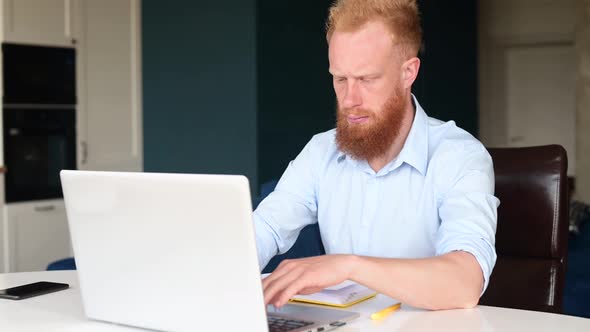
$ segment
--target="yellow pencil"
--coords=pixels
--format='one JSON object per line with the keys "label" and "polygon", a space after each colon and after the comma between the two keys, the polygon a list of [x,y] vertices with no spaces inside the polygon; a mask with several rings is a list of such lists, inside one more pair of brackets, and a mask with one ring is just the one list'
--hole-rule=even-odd
{"label": "yellow pencil", "polygon": [[385,317],[389,314],[398,310],[401,308],[401,303],[398,303],[371,314],[370,318],[373,320],[377,320],[381,319]]}

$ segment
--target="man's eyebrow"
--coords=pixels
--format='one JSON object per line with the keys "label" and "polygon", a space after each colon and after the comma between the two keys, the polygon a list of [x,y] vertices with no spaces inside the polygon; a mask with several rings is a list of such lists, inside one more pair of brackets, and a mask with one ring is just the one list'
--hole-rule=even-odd
{"label": "man's eyebrow", "polygon": [[[352,78],[357,79],[374,79],[380,77],[380,74],[378,73],[366,73],[368,74],[353,75],[349,76]],[[330,72],[331,75],[335,77],[345,77],[345,75],[333,72]]]}
{"label": "man's eyebrow", "polygon": [[369,72],[369,73],[363,74],[356,76],[353,77],[357,78],[375,78],[380,76],[380,74],[379,73]]}
{"label": "man's eyebrow", "polygon": [[[356,78],[371,78],[380,76],[382,74],[375,72],[366,72],[368,73],[364,73],[357,75],[351,75],[351,77]],[[345,76],[345,75],[334,70],[330,69],[329,68],[329,73],[334,76]]]}

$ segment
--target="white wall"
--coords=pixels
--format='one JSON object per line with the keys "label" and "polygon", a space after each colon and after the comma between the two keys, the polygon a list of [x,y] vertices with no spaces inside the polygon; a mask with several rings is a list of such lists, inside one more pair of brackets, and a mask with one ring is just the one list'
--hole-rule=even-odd
{"label": "white wall", "polygon": [[570,160],[568,174],[572,175],[576,174],[576,114],[575,74],[576,70],[575,32],[575,0],[554,1],[550,0],[480,0],[479,15],[479,56],[480,138],[487,146],[504,146],[509,147],[560,144],[566,148]]}

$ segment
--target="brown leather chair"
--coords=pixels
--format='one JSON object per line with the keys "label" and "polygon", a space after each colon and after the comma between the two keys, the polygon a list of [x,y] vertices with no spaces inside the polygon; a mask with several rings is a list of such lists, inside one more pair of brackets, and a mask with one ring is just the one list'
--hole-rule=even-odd
{"label": "brown leather chair", "polygon": [[516,148],[489,148],[494,164],[496,189],[496,195],[501,201],[498,211],[498,222],[496,238],[497,263],[490,278],[489,286],[481,299],[479,304],[530,310],[561,313],[566,269],[568,229],[568,197],[567,160],[566,151],[559,145],[549,145],[536,147]]}

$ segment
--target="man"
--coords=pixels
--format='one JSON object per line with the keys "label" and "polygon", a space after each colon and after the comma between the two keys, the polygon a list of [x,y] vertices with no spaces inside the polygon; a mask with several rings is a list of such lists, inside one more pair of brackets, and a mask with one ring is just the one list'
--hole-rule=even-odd
{"label": "man", "polygon": [[494,195],[494,180],[492,160],[482,144],[451,121],[446,123],[428,117],[411,93],[411,87],[418,73],[421,61],[416,57],[421,44],[420,16],[415,0],[339,0],[331,7],[327,27],[330,70],[337,99],[337,128],[315,136],[288,167],[274,191],[260,205],[253,215],[261,268],[276,254],[287,252],[305,225],[318,222],[327,255],[285,261],[263,282],[265,302],[281,307],[292,295],[312,293],[349,279],[397,299],[408,305],[430,309],[471,308],[475,306],[486,286],[496,259],[494,248],[498,200]]}

